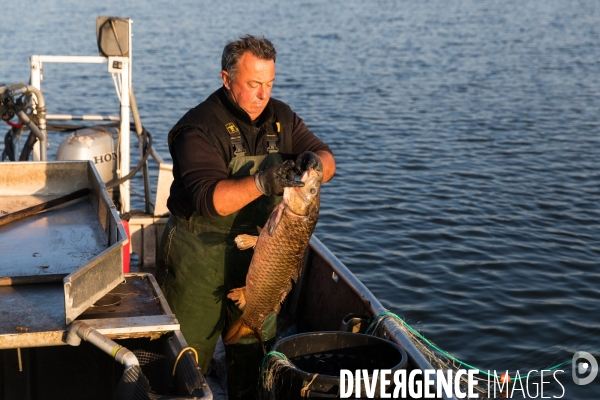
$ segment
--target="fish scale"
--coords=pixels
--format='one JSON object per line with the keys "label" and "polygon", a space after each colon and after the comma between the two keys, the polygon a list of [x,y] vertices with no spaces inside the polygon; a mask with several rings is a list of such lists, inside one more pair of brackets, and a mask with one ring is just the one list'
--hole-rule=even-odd
{"label": "fish scale", "polygon": [[300,272],[302,260],[312,234],[317,223],[320,197],[320,188],[323,172],[311,169],[305,172],[300,179],[306,186],[298,188],[285,188],[284,198],[278,203],[256,241],[256,245],[244,288],[232,290],[228,297],[246,305],[239,320],[234,323],[224,338],[224,344],[233,344],[243,336],[252,333],[262,342],[262,326],[266,318],[273,312],[278,313],[282,302],[292,288],[292,281],[296,281]]}
{"label": "fish scale", "polygon": [[[261,266],[257,268],[251,268],[248,274],[246,295],[248,316],[258,315],[260,318],[244,319],[248,326],[256,330],[262,326],[262,321],[272,312],[278,312],[280,303],[291,289],[291,281],[297,279],[303,256],[317,221],[316,217],[309,216],[299,220],[286,214],[290,211],[284,211],[283,219],[278,226],[275,236],[265,241],[263,246],[257,246],[252,262]],[[264,229],[260,236],[269,234]]]}

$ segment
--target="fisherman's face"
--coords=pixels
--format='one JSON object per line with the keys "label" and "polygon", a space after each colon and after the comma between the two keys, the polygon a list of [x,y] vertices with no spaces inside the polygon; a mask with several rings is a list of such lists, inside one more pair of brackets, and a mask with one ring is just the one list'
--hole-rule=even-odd
{"label": "fisherman's face", "polygon": [[252,120],[257,119],[259,115],[263,112],[270,98],[272,88],[275,77],[275,64],[273,60],[262,60],[256,57],[249,52],[245,52],[241,57],[237,67],[237,72],[232,80],[230,76],[226,71],[221,71],[221,75],[224,85],[233,101],[241,108],[246,111]]}

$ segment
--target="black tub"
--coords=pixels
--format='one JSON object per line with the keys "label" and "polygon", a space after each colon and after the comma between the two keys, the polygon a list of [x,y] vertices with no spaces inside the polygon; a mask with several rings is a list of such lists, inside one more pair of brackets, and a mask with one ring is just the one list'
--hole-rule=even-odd
{"label": "black tub", "polygon": [[[340,371],[345,368],[353,373],[357,370],[368,370],[371,385],[373,370],[387,369],[393,371],[404,368],[407,362],[407,356],[404,350],[394,343],[380,338],[364,334],[344,332],[320,332],[294,335],[283,339],[276,343],[273,350],[284,354],[293,365],[282,368],[278,373],[273,389],[278,399],[295,399],[306,397],[337,398],[340,394]],[[375,398],[379,396],[380,384],[378,379],[376,384]],[[364,378],[361,382],[361,396],[365,396]],[[393,383],[392,376],[387,376],[392,382],[386,390],[389,394]]]}

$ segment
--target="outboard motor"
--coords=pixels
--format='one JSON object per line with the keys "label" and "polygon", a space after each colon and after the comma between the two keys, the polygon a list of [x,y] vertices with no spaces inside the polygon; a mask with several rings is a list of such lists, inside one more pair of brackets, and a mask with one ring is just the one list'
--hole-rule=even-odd
{"label": "outboard motor", "polygon": [[75,131],[75,132],[67,137],[60,145],[58,149],[56,159],[59,160],[91,160],[95,165],[102,180],[106,183],[117,178],[117,156],[113,136],[110,131],[102,127],[90,127]]}
{"label": "outboard motor", "polygon": [[[117,179],[117,168],[118,162],[115,147],[115,139],[109,130],[101,126],[93,126],[77,130],[66,138],[59,146],[56,157],[57,160],[91,160],[94,164],[103,182],[106,183]],[[108,188],[108,192],[116,206],[120,208],[120,195],[119,186],[111,188]]]}

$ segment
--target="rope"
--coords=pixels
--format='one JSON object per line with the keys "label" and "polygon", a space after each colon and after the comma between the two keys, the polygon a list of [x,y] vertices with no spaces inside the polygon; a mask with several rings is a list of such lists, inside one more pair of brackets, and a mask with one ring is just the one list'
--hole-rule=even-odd
{"label": "rope", "polygon": [[[366,330],[366,334],[367,334],[384,319],[390,317],[394,318],[408,330],[426,344],[443,355],[459,364],[467,367],[471,369],[476,369],[486,376],[498,378],[496,374],[490,374],[484,369],[478,368],[460,360],[438,347],[405,322],[405,321],[395,314],[389,311],[385,311],[375,317]],[[545,371],[551,370],[549,371],[555,370],[573,361],[573,359],[570,359],[545,369]],[[520,380],[524,378],[520,376],[518,378],[510,376],[509,381]],[[539,375],[539,373],[531,375]]]}
{"label": "rope", "polygon": [[260,370],[261,390],[261,399],[271,399],[271,393],[276,381],[276,377],[279,373],[281,369],[290,366],[291,364],[285,355],[276,351],[269,351],[264,357],[262,361]]}
{"label": "rope", "polygon": [[198,364],[198,354],[196,350],[192,347],[186,347],[180,351],[177,357],[173,367],[172,376],[175,376],[177,366],[180,359],[184,352],[188,350],[192,351],[194,353],[195,357],[196,364]]}
{"label": "rope", "polygon": [[318,373],[315,373],[312,378],[310,382],[309,382],[301,389],[300,393],[301,397],[309,397],[308,395],[310,391],[309,388],[312,384],[318,375]]}
{"label": "rope", "polygon": [[275,351],[270,351],[264,356],[261,365],[261,375],[265,374],[264,373],[264,369],[265,363],[272,355],[280,357],[283,360],[289,362],[289,361],[286,356],[282,353]]}

